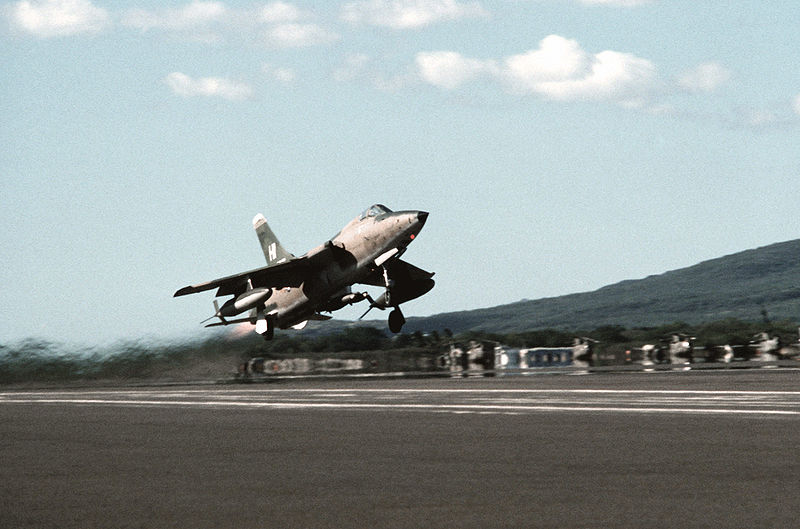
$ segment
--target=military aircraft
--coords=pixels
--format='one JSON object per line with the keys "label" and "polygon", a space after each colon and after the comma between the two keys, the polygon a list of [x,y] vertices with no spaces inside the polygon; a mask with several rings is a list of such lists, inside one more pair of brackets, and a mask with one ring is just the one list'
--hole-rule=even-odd
{"label": "military aircraft", "polygon": [[[375,204],[347,224],[336,236],[298,258],[284,249],[261,214],[254,216],[253,224],[267,262],[267,266],[182,288],[175,292],[174,297],[217,289],[215,297],[233,296],[220,306],[214,298],[215,314],[205,321],[215,318],[220,320],[205,326],[209,327],[247,322],[255,325],[255,331],[267,339],[272,339],[275,329],[303,329],[309,320],[328,320],[332,317],[321,313],[331,312],[364,300],[369,301],[369,307],[362,318],[373,308],[383,309],[392,308],[388,318],[389,329],[394,333],[399,333],[406,321],[399,307],[403,303],[422,296],[434,287],[433,273],[418,268],[399,258],[425,225],[429,212],[419,211],[393,211],[380,204]],[[384,292],[375,300],[366,292],[353,292],[351,286],[356,283],[384,287]],[[247,318],[227,319],[249,311]]]}

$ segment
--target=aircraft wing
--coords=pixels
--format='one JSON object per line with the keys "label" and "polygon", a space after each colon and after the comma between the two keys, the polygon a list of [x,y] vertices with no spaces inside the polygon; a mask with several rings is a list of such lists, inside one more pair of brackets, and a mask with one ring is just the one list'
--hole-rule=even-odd
{"label": "aircraft wing", "polygon": [[[401,259],[394,259],[386,264],[388,271],[390,277],[399,282],[407,282],[430,278],[435,274],[417,267]],[[375,286],[384,286],[383,272],[379,269],[372,273],[359,283]]]}
{"label": "aircraft wing", "polygon": [[331,240],[298,258],[294,258],[283,263],[270,265],[245,272],[181,288],[175,292],[174,297],[191,294],[218,288],[215,297],[240,294],[249,288],[248,279],[252,284],[252,288],[270,288],[299,287],[309,275],[310,270],[323,266],[333,259],[340,259],[349,255],[343,248],[335,245]]}
{"label": "aircraft wing", "polygon": [[184,287],[175,292],[174,297],[196,293],[218,288],[215,297],[240,294],[249,288],[248,279],[252,284],[252,288],[269,288],[298,287],[304,282],[311,264],[307,257],[302,257],[280,264],[263,267],[233,275]]}

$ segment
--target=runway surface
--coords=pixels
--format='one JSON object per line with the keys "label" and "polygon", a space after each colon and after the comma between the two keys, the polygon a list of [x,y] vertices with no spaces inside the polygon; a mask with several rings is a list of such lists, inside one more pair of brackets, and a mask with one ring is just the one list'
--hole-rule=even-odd
{"label": "runway surface", "polygon": [[800,371],[765,370],[660,373],[379,381],[354,380],[298,381],[251,385],[24,391],[0,391],[0,527],[739,527],[794,527],[800,513],[796,500],[800,471],[797,453],[800,430]]}

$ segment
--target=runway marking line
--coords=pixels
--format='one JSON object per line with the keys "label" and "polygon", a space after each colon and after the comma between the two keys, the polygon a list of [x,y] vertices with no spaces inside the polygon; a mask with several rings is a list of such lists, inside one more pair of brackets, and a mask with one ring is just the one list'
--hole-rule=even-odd
{"label": "runway marking line", "polygon": [[205,390],[158,390],[154,391],[98,390],[83,391],[79,390],[0,392],[0,398],[9,395],[47,395],[62,394],[66,395],[83,394],[112,395],[116,394],[139,395],[167,394],[174,395],[212,394],[263,393],[319,393],[334,397],[338,394],[359,393],[531,393],[535,394],[550,393],[601,394],[687,394],[710,395],[800,395],[800,391],[700,390],[625,390],[603,389],[408,389],[348,388],[319,388],[311,389],[307,388],[295,389],[266,388],[262,389],[254,388],[245,388],[234,390],[223,389]]}
{"label": "runway marking line", "polygon": [[[314,409],[419,411],[449,413],[514,414],[542,412],[650,413],[703,414],[753,416],[800,416],[800,391],[683,390],[635,389],[561,389],[433,388],[425,389],[395,388],[269,388],[131,389],[32,391],[16,391],[0,392],[0,404],[54,404],[90,406],[228,408],[249,409]],[[450,402],[435,402],[437,394],[445,399],[450,395]],[[434,400],[426,402],[426,396]]]}
{"label": "runway marking line", "polygon": [[247,402],[213,401],[145,400],[57,398],[22,399],[1,399],[1,403],[16,404],[62,404],[137,407],[182,407],[219,408],[317,409],[388,410],[430,411],[506,413],[511,412],[534,412],[538,411],[557,412],[592,412],[709,414],[800,416],[800,411],[726,408],[678,408],[662,407],[580,406],[524,405],[460,404],[413,404],[405,403],[393,404],[294,402]]}

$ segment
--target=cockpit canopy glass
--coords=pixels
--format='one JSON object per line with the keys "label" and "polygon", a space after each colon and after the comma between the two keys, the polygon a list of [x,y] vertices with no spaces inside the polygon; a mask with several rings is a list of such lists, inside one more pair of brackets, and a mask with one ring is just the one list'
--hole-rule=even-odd
{"label": "cockpit canopy glass", "polygon": [[385,206],[381,204],[375,204],[370,207],[363,212],[360,217],[360,221],[368,217],[376,217],[387,213],[391,213],[391,210]]}

